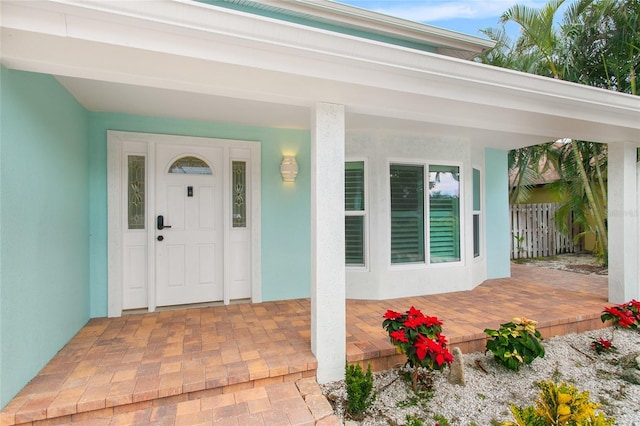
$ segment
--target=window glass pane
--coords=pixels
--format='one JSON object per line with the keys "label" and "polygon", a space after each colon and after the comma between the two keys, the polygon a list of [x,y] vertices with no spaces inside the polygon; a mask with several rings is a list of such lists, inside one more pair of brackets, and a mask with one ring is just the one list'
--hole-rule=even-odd
{"label": "window glass pane", "polygon": [[128,229],[145,229],[145,156],[131,155],[128,158]]}
{"label": "window glass pane", "polygon": [[212,171],[208,164],[204,161],[196,157],[191,156],[187,156],[179,159],[174,162],[169,169],[169,173],[176,174],[188,174],[211,175]]}
{"label": "window glass pane", "polygon": [[424,248],[424,168],[420,166],[391,165],[390,170],[391,204],[391,263],[425,262]]}
{"label": "window glass pane", "polygon": [[232,178],[232,205],[233,210],[232,214],[233,218],[233,228],[242,227],[246,227],[246,162],[238,161],[232,161],[232,168],[233,173]]}
{"label": "window glass pane", "polygon": [[364,161],[360,161],[356,162],[345,162],[345,211],[362,211],[365,209],[364,188]]}
{"label": "window glass pane", "polygon": [[480,255],[480,214],[473,214],[473,243],[474,257],[479,257]]}
{"label": "window glass pane", "polygon": [[473,210],[478,212],[481,208],[480,193],[481,193],[480,180],[480,171],[476,169],[473,169]]}
{"label": "window glass pane", "polygon": [[345,216],[345,256],[347,265],[364,265],[364,216]]}
{"label": "window glass pane", "polygon": [[460,190],[459,177],[459,166],[430,166],[429,171],[430,246],[430,259],[431,263],[451,262],[460,260],[460,227],[459,194]]}

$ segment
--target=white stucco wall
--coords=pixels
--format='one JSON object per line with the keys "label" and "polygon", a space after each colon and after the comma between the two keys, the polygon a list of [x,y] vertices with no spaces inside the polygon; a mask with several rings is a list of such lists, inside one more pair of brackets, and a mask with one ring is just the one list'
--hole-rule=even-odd
{"label": "white stucco wall", "polygon": [[[367,263],[366,267],[346,267],[346,294],[348,298],[365,299],[382,299],[468,290],[482,282],[486,276],[485,255],[474,259],[472,234],[473,220],[473,210],[472,171],[474,167],[480,170],[483,178],[484,149],[472,149],[469,140],[411,134],[386,133],[374,130],[347,133],[345,151],[346,161],[364,160],[366,165],[367,231],[366,239]],[[461,261],[453,263],[427,264],[390,264],[390,202],[389,165],[393,164],[439,164],[460,166],[461,176]],[[484,218],[481,217],[481,239],[484,234]],[[482,238],[480,253],[484,253],[484,243]]]}

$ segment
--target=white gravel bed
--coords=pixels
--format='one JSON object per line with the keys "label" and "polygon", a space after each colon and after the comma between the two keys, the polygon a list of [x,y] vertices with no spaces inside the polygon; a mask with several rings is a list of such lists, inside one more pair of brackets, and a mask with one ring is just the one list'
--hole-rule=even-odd
{"label": "white gravel bed", "polygon": [[[406,424],[407,414],[420,419],[425,426],[435,425],[434,415],[444,417],[452,426],[493,425],[505,420],[513,420],[509,408],[510,402],[522,406],[533,405],[538,392],[535,382],[550,380],[574,384],[579,391],[589,391],[591,401],[600,404],[599,408],[606,416],[616,418],[616,425],[631,426],[640,426],[640,386],[629,383],[617,377],[621,371],[617,361],[623,356],[640,350],[640,331],[615,329],[613,343],[617,348],[617,352],[609,352],[598,355],[590,346],[591,342],[600,337],[611,339],[613,328],[608,328],[584,333],[566,335],[543,340],[546,353],[544,358],[539,358],[516,373],[494,362],[492,352],[464,354],[466,386],[448,384],[448,371],[434,373],[433,395],[429,398],[417,398],[403,377],[398,378],[398,368],[374,374],[375,401],[362,418],[351,424],[373,426]],[[323,385],[323,391],[334,406],[335,413],[344,422],[353,420],[345,417],[343,404],[346,397],[343,381]]]}

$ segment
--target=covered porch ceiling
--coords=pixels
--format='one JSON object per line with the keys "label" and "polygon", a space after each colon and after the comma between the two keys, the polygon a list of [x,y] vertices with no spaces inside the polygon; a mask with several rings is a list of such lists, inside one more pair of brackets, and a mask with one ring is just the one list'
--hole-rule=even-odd
{"label": "covered porch ceiling", "polygon": [[53,74],[88,110],[272,127],[306,129],[310,127],[310,109],[317,102],[345,104],[347,130],[369,129],[398,130],[464,138],[482,146],[507,149],[544,142],[563,137],[611,143],[632,142],[640,144],[640,98],[493,67],[431,53],[414,50],[194,2],[157,1],[151,9],[146,2],[72,1],[28,2],[2,1],[2,64],[11,69]]}

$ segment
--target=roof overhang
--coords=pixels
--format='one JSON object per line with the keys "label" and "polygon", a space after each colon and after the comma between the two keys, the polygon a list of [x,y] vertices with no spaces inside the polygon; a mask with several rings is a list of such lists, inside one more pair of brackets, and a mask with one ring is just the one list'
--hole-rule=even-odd
{"label": "roof overhang", "polygon": [[[409,42],[419,45],[426,45],[434,47],[439,54],[464,59],[472,59],[495,45],[493,41],[453,31],[374,12],[364,9],[334,1],[324,0],[263,0],[259,1],[245,0],[218,0],[217,4],[231,4],[250,7],[273,13],[337,26],[379,35]],[[206,0],[197,0],[215,5],[216,1]]]}
{"label": "roof overhang", "polygon": [[195,2],[175,0],[139,1],[116,2],[105,0],[88,2],[71,0],[26,2],[5,0],[0,5],[2,29],[2,64],[9,68],[55,75],[87,109],[211,121],[294,128],[309,128],[309,109],[318,101],[345,104],[348,129],[369,128],[397,129],[467,137],[475,143],[507,149],[566,137],[612,143],[626,141],[640,144],[640,98],[359,38]]}

